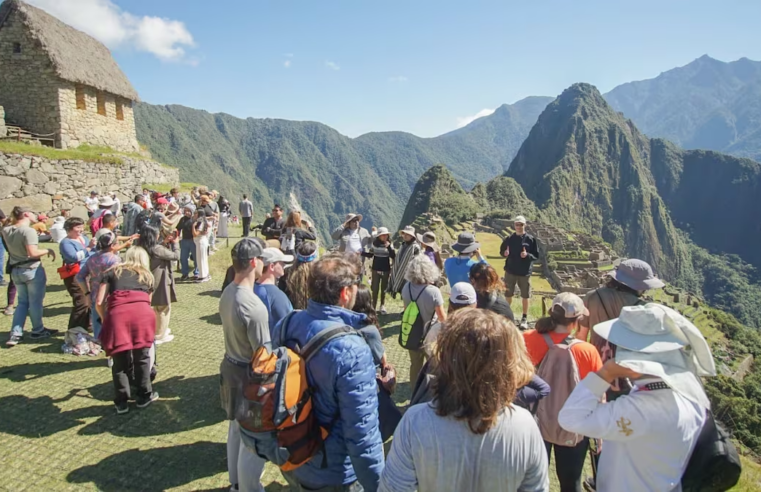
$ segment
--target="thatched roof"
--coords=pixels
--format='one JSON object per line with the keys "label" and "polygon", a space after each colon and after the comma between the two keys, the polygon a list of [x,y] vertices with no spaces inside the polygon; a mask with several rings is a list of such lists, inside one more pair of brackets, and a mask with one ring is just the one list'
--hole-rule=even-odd
{"label": "thatched roof", "polygon": [[19,19],[29,30],[32,37],[39,41],[49,56],[58,76],[65,80],[89,86],[132,100],[139,101],[138,94],[113,58],[109,50],[101,43],[90,36],[62,22],[55,17],[40,9],[27,4],[19,0],[5,0],[0,6],[0,30],[3,23],[14,10],[17,14]]}

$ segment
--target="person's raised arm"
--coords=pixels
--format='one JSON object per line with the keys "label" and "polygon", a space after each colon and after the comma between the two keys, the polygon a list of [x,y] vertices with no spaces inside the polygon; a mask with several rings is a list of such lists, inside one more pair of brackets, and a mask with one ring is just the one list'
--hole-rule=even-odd
{"label": "person's raised arm", "polygon": [[623,396],[611,402],[600,403],[611,382],[620,377],[630,377],[633,373],[610,360],[596,373],[590,373],[576,386],[559,413],[558,422],[563,429],[589,437],[615,441],[624,441],[638,439],[647,434],[650,427],[649,419],[644,415],[639,407],[633,404],[633,396]]}
{"label": "person's raised arm", "polygon": [[331,234],[331,238],[336,241],[340,240],[341,237],[344,230],[345,226],[346,225],[342,224],[341,225],[334,229]]}
{"label": "person's raised arm", "polygon": [[499,253],[500,251],[500,256],[505,257],[509,256],[509,242],[510,236],[508,236],[501,242]]}

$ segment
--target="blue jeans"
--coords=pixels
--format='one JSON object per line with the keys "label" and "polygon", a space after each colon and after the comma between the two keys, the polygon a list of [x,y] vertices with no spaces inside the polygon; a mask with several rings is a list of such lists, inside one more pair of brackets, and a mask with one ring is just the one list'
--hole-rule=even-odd
{"label": "blue jeans", "polygon": [[93,331],[93,336],[98,339],[102,327],[102,323],[100,318],[95,307],[96,301],[95,299],[91,299],[92,303],[91,316],[91,323]]}
{"label": "blue jeans", "polygon": [[181,257],[180,258],[181,270],[182,276],[189,276],[189,259],[192,258],[194,266],[194,274],[196,277],[199,273],[197,266],[197,261],[195,253],[196,247],[194,240],[188,240],[182,239],[180,242]]}
{"label": "blue jeans", "polygon": [[23,328],[28,314],[31,321],[33,334],[43,332],[43,302],[46,292],[46,274],[44,269],[40,266],[35,268],[14,268],[11,273],[11,277],[17,289],[18,295],[18,305],[14,313],[12,323],[11,334],[19,336],[23,335]]}

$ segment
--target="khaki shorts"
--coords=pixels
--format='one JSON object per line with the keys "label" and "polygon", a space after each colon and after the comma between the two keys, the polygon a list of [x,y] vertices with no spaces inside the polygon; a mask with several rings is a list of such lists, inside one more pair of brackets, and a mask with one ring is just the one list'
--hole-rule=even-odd
{"label": "khaki shorts", "polygon": [[513,297],[515,293],[516,283],[523,299],[529,299],[531,295],[530,276],[520,276],[506,273],[504,279],[506,287],[506,297]]}

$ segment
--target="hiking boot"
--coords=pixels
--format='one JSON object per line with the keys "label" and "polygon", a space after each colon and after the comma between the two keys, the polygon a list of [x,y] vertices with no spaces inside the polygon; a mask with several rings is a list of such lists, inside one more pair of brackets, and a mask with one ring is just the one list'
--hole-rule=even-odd
{"label": "hiking boot", "polygon": [[42,332],[32,332],[29,337],[33,340],[39,340],[51,337],[58,333],[58,330],[43,328]]}
{"label": "hiking boot", "polygon": [[159,399],[159,395],[158,393],[154,391],[149,396],[147,400],[141,401],[136,402],[136,407],[139,408],[145,408],[155,401]]}
{"label": "hiking boot", "polygon": [[127,402],[122,402],[124,403],[115,404],[116,411],[117,415],[121,415],[125,414],[129,412],[129,403]]}
{"label": "hiking boot", "polygon": [[11,347],[15,346],[23,340],[23,336],[21,335],[10,335],[9,339],[6,342],[6,346]]}
{"label": "hiking boot", "polygon": [[521,319],[519,327],[521,330],[525,330],[528,329],[528,325],[527,316],[525,315],[523,315]]}
{"label": "hiking boot", "polygon": [[382,315],[386,315],[387,314],[387,310],[386,310],[385,306],[381,306],[380,310],[380,314]]}
{"label": "hiking boot", "polygon": [[3,312],[4,315],[9,315],[9,316],[14,314],[15,310],[14,306],[10,305],[6,307]]}

